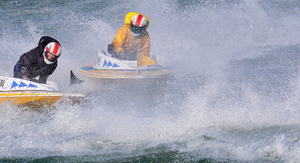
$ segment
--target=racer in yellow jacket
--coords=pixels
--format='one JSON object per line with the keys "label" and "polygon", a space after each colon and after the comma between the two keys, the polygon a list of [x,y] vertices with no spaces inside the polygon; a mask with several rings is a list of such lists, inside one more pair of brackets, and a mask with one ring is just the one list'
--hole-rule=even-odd
{"label": "racer in yellow jacket", "polygon": [[[145,60],[150,60],[150,37],[146,29],[147,22],[146,17],[140,14],[136,14],[138,15],[133,16],[129,24],[126,24],[121,27],[118,31],[114,39],[110,45],[108,47],[108,52],[112,54],[113,57],[124,60],[137,60],[137,56],[138,57],[140,61],[141,58],[149,58]],[[151,65],[156,64],[156,60],[152,60],[151,63],[147,63],[147,65]]]}

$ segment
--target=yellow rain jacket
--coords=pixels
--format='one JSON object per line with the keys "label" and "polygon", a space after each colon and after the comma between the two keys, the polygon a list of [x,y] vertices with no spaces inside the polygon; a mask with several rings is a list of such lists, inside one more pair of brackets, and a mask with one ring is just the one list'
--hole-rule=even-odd
{"label": "yellow rain jacket", "polygon": [[150,37],[147,31],[143,31],[140,35],[135,37],[131,32],[130,28],[130,24],[125,24],[120,28],[115,37],[112,43],[114,50],[117,54],[124,53],[128,55],[137,55],[139,66],[143,66],[152,65],[156,64],[156,61],[150,58]]}

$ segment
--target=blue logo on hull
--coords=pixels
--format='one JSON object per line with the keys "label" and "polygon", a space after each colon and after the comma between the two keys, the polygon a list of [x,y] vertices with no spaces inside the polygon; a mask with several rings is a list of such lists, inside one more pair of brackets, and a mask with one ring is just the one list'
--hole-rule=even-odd
{"label": "blue logo on hull", "polygon": [[11,89],[16,87],[20,87],[18,88],[23,87],[32,87],[30,88],[39,87],[31,83],[28,85],[26,83],[22,82],[21,81],[19,85],[17,82],[13,81],[12,86],[11,84]]}
{"label": "blue logo on hull", "polygon": [[103,67],[111,67],[109,66],[116,67],[120,67],[115,63],[113,63],[109,61],[108,62],[105,60],[104,59]]}
{"label": "blue logo on hull", "polygon": [[11,87],[12,88],[19,86],[18,85],[14,80]]}

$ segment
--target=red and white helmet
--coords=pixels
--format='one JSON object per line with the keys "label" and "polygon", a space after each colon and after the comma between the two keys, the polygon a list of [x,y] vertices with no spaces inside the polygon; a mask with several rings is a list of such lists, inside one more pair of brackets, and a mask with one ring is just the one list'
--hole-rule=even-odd
{"label": "red and white helmet", "polygon": [[136,26],[141,27],[145,26],[147,22],[144,16],[139,14],[134,16],[133,16],[131,20],[131,24],[132,24]]}
{"label": "red and white helmet", "polygon": [[138,15],[133,16],[131,20],[130,28],[132,33],[137,36],[140,35],[145,28],[147,23],[146,18],[142,15],[138,14]]}
{"label": "red and white helmet", "polygon": [[61,54],[61,48],[60,44],[59,44],[56,42],[50,42],[49,45],[48,43],[44,49],[43,56],[44,58],[44,62],[47,64],[53,64]]}

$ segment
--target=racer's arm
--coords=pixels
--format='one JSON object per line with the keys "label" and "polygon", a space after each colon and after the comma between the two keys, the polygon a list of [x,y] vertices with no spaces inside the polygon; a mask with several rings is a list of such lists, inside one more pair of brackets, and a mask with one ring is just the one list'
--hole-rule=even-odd
{"label": "racer's arm", "polygon": [[114,48],[115,53],[120,54],[120,53],[124,53],[124,51],[123,47],[125,43],[127,32],[129,32],[128,29],[129,28],[125,26],[127,25],[123,25],[118,31],[112,43],[112,44]]}
{"label": "racer's arm", "polygon": [[28,81],[28,76],[27,78],[29,72],[32,71],[32,65],[36,64],[38,62],[36,56],[35,52],[36,54],[37,52],[37,48],[35,48],[31,50],[30,51],[25,53],[21,55],[19,61],[18,60],[19,68],[19,73],[21,73],[21,75],[20,75],[23,79],[27,79]]}
{"label": "racer's arm", "polygon": [[142,46],[139,53],[138,52],[139,57],[141,55],[146,56],[150,56],[150,38],[151,37],[147,36],[146,35],[144,45]]}
{"label": "racer's arm", "polygon": [[55,70],[57,66],[58,62],[57,60],[56,62],[50,65],[48,65],[44,67],[40,70],[39,81],[37,82],[41,83],[45,83],[44,84],[46,83],[48,78]]}
{"label": "racer's arm", "polygon": [[139,53],[138,54],[138,66],[146,66],[153,65],[157,64],[155,59],[152,59],[150,56],[150,37],[148,36],[146,36],[144,40],[145,41],[143,46],[141,48]]}
{"label": "racer's arm", "polygon": [[37,62],[37,58],[35,54],[33,53],[36,53],[36,49],[33,49],[28,52],[21,55],[19,61],[19,67],[24,67],[26,68],[31,67],[31,64]]}

